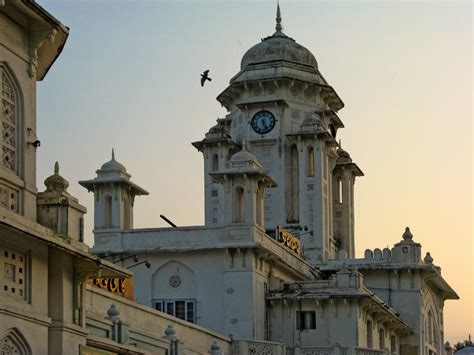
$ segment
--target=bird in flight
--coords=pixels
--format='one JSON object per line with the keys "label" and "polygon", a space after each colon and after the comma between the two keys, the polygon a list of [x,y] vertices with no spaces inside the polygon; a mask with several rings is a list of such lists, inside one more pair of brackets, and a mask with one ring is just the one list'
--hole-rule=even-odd
{"label": "bird in flight", "polygon": [[209,77],[208,76],[209,70],[210,69],[206,70],[201,75],[201,86],[203,87],[206,80],[210,81],[213,80]]}

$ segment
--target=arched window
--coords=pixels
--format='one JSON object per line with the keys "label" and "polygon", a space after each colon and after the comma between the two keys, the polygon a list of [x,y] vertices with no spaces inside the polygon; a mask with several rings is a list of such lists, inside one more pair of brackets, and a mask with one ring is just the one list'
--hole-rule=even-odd
{"label": "arched window", "polygon": [[367,348],[373,348],[373,342],[372,325],[372,321],[367,321]]}
{"label": "arched window", "polygon": [[216,153],[212,155],[212,167],[211,167],[213,172],[218,171],[219,169],[219,163],[218,154]]}
{"label": "arched window", "polygon": [[27,341],[21,332],[16,328],[11,328],[6,332],[2,338],[0,338],[0,350],[5,350],[2,354],[6,353],[11,354],[21,354],[28,355],[32,354],[31,348]]}
{"label": "arched window", "polygon": [[234,199],[234,222],[236,223],[240,223],[245,222],[245,196],[243,187],[239,186],[235,188]]}
{"label": "arched window", "polygon": [[0,93],[1,97],[0,126],[0,150],[2,161],[2,166],[18,174],[18,149],[19,133],[18,110],[18,97],[16,89],[12,80],[5,69],[6,68],[0,67],[1,73],[0,72],[2,85]]}
{"label": "arched window", "polygon": [[296,145],[292,145],[290,153],[290,160],[289,165],[290,169],[289,174],[289,190],[287,193],[287,222],[291,223],[295,223],[299,222],[299,159],[298,150]]}
{"label": "arched window", "polygon": [[431,310],[428,313],[428,339],[429,343],[432,343],[433,341],[433,318]]}
{"label": "arched window", "polygon": [[112,226],[112,198],[110,195],[106,195],[104,199],[104,227],[107,228],[111,228]]}
{"label": "arched window", "polygon": [[307,149],[307,176],[310,177],[314,176],[315,174],[314,152],[314,150],[313,146],[309,145]]}

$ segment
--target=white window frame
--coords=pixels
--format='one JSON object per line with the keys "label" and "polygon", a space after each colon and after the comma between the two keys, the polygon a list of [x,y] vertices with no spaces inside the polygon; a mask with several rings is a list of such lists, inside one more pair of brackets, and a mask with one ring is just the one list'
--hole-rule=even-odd
{"label": "white window frame", "polygon": [[[157,299],[153,301],[153,306],[155,309],[173,316],[186,321],[196,324],[196,299]],[[184,319],[176,316],[176,302],[184,302],[185,307],[184,314]],[[172,311],[168,313],[168,306],[172,306]],[[190,317],[189,312],[193,312]]]}

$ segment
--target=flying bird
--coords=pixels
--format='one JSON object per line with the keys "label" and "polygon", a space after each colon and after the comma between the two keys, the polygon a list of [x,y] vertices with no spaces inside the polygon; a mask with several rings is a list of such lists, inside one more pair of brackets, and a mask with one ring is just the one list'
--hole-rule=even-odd
{"label": "flying bird", "polygon": [[201,75],[201,86],[203,87],[206,80],[211,81],[212,79],[208,77],[209,70],[210,69],[206,70]]}

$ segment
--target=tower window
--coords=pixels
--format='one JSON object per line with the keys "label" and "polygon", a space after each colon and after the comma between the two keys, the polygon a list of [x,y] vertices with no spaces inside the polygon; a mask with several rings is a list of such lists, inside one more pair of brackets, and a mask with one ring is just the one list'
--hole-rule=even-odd
{"label": "tower window", "polygon": [[106,195],[105,197],[104,204],[104,227],[107,228],[111,228],[112,226],[112,198],[110,195]]}
{"label": "tower window", "polygon": [[243,187],[238,186],[240,187],[236,187],[235,191],[234,210],[234,222],[238,223],[245,222],[245,196]]}
{"label": "tower window", "polygon": [[385,332],[383,328],[379,329],[379,349],[384,349],[385,347]]}
{"label": "tower window", "polygon": [[262,226],[263,226],[263,192],[261,188],[258,188],[256,196],[256,221],[257,225]]}
{"label": "tower window", "polygon": [[343,187],[341,178],[338,178],[337,181],[337,187],[336,185],[337,191],[337,203],[342,204],[343,202]]}
{"label": "tower window", "polygon": [[287,193],[287,222],[291,223],[295,223],[299,222],[299,159],[298,150],[296,145],[292,145],[290,153],[289,170],[289,189]]}
{"label": "tower window", "polygon": [[125,198],[124,199],[124,229],[130,229],[131,227],[131,210],[130,201],[127,197]]}
{"label": "tower window", "polygon": [[314,152],[314,150],[313,146],[309,145],[307,149],[307,176],[310,177],[314,176],[315,174]]}
{"label": "tower window", "polygon": [[218,153],[217,155],[216,153],[212,155],[212,171],[218,171],[219,169],[219,164]]}

